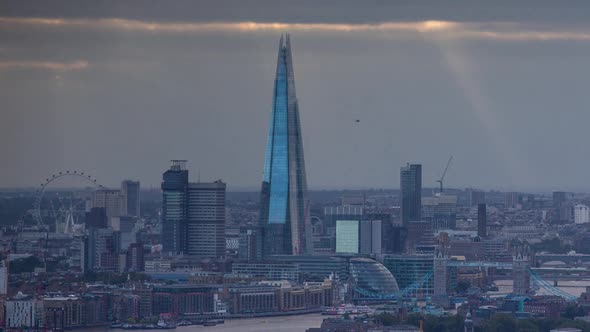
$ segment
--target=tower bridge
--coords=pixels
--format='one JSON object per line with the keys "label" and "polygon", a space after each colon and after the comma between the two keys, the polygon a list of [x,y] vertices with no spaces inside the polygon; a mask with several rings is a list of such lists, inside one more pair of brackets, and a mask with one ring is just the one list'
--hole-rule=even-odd
{"label": "tower bridge", "polygon": [[[513,278],[513,294],[519,296],[526,296],[530,294],[531,286],[531,282],[549,293],[563,298],[568,301],[573,301],[578,298],[562,290],[553,285],[553,281],[559,279],[564,279],[568,276],[586,276],[590,277],[590,269],[582,268],[565,268],[561,267],[551,268],[530,268],[530,257],[525,249],[517,249],[512,262],[494,262],[480,261],[470,262],[449,260],[449,257],[441,253],[437,253],[434,258],[434,269],[426,274],[420,279],[408,287],[397,292],[389,294],[375,294],[360,288],[354,288],[361,299],[372,300],[397,300],[405,298],[414,298],[418,296],[418,292],[432,277],[434,286],[433,301],[444,306],[448,300],[448,267],[454,267],[493,268],[501,270],[511,270]],[[545,280],[549,276],[552,281]]]}

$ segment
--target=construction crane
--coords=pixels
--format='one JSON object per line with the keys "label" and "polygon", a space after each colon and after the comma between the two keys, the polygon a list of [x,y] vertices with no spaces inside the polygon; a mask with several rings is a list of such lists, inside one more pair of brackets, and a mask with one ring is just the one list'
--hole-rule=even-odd
{"label": "construction crane", "polygon": [[438,182],[440,186],[440,193],[444,192],[443,191],[443,184],[444,178],[448,170],[450,165],[453,158],[452,154],[449,158],[445,168],[440,179],[435,182]]}

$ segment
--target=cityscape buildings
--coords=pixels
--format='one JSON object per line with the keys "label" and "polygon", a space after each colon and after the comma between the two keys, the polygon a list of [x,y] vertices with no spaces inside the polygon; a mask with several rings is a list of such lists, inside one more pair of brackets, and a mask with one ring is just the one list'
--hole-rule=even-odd
{"label": "cityscape buildings", "polygon": [[261,223],[264,228],[264,255],[287,254],[301,254],[305,252],[311,252],[311,230],[308,225],[309,207],[307,196],[307,187],[298,101],[296,96],[290,37],[288,33],[284,39],[281,35],[278,55],[271,116],[269,128],[262,187],[261,192]]}
{"label": "cityscape buildings", "polygon": [[162,234],[163,250],[168,253],[194,255],[194,256],[219,258],[225,256],[225,220],[226,216],[225,205],[225,193],[226,187],[225,183],[218,181],[211,183],[188,183],[188,173],[185,160],[172,160],[170,169],[163,174],[162,190],[163,194],[162,213]]}
{"label": "cityscape buildings", "polygon": [[478,209],[477,210],[477,233],[480,238],[484,238],[487,237],[487,217],[486,204],[482,203],[477,205]]}
{"label": "cityscape buildings", "polygon": [[138,181],[124,180],[121,185],[121,191],[123,198],[123,215],[127,216],[140,217],[140,182]]}
{"label": "cityscape buildings", "polygon": [[419,164],[408,164],[400,169],[401,207],[402,223],[406,228],[411,221],[421,221],[422,197],[422,166]]}
{"label": "cityscape buildings", "polygon": [[226,213],[225,209],[226,191],[226,184],[220,181],[216,181],[212,183],[190,183],[188,187],[188,216],[186,228],[186,254],[207,257],[223,257],[225,253],[226,242],[225,239],[225,227]]}
{"label": "cityscape buildings", "polygon": [[162,239],[163,251],[175,254],[183,252],[186,246],[186,240],[184,235],[186,234],[186,226],[188,215],[187,193],[188,183],[188,173],[185,160],[173,160],[169,169],[163,175],[163,179],[161,187],[163,196],[162,205]]}
{"label": "cityscape buildings", "polygon": [[590,208],[586,205],[582,204],[578,204],[574,206],[574,221],[576,224],[580,224],[589,223],[590,221]]}

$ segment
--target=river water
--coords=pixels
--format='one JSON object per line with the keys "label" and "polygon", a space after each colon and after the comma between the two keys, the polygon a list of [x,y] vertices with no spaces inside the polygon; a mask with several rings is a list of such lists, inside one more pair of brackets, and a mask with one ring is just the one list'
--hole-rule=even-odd
{"label": "river water", "polygon": [[[195,331],[212,332],[269,332],[273,331],[286,332],[303,332],[307,329],[313,327],[320,327],[323,319],[329,317],[318,314],[308,314],[304,315],[286,316],[261,318],[239,319],[226,319],[224,324],[220,324],[216,326],[204,326],[198,325],[177,327],[175,330],[164,330],[162,331],[181,332],[191,332]],[[126,330],[116,329],[110,329],[104,328],[102,329],[93,329],[87,330],[95,332],[101,331],[124,332]],[[153,332],[159,330],[133,330],[137,332]]]}

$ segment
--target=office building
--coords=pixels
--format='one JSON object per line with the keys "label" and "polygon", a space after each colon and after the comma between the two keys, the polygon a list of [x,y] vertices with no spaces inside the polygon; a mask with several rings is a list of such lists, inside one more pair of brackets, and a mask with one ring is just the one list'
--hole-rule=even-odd
{"label": "office building", "polygon": [[120,190],[101,189],[93,192],[92,203],[92,207],[97,208],[105,208],[105,211],[108,218],[121,216],[123,213],[123,209],[124,203],[123,196]]}
{"label": "office building", "polygon": [[121,191],[123,198],[123,215],[136,217],[140,217],[140,182],[138,181],[124,180],[121,185]]}
{"label": "office building", "polygon": [[299,109],[295,91],[295,86],[290,39],[288,34],[285,40],[281,37],[279,48],[274,90],[272,113],[269,127],[263,179],[261,194],[261,224],[264,228],[264,255],[285,254],[299,254],[311,251],[311,230],[308,224],[308,207],[307,188],[302,138],[299,116]]}
{"label": "office building", "polygon": [[434,232],[437,232],[441,230],[445,230],[454,229],[456,225],[457,199],[457,196],[437,194],[436,196],[422,198],[422,221],[427,221],[431,223]]}
{"label": "office building", "polygon": [[0,260],[0,297],[4,296],[8,294],[8,277],[9,279],[7,264],[6,266],[6,261],[2,260],[1,262]]}
{"label": "office building", "polygon": [[225,208],[226,184],[220,181],[216,181],[212,183],[190,183],[188,187],[188,215],[186,231],[186,247],[185,254],[206,257],[218,258],[225,256]]}
{"label": "office building", "polygon": [[163,251],[168,253],[177,254],[182,252],[185,247],[185,239],[188,209],[187,201],[188,173],[185,160],[172,160],[170,168],[163,175],[163,180],[161,187],[163,195],[162,210],[162,237]]}
{"label": "office building", "polygon": [[484,238],[487,237],[487,217],[486,204],[479,204],[478,207],[477,229],[477,233],[480,238]]}
{"label": "office building", "polygon": [[106,208],[102,207],[94,207],[90,209],[90,211],[85,213],[85,225],[86,229],[93,228],[107,228],[109,221],[106,212]]}
{"label": "office building", "polygon": [[262,228],[255,226],[245,226],[240,228],[239,239],[239,244],[238,257],[243,260],[251,261],[258,260],[262,259]]}
{"label": "office building", "polygon": [[407,227],[411,221],[421,221],[422,196],[421,192],[422,188],[422,168],[420,164],[408,164],[404,167],[401,167],[400,172],[401,205],[402,224]]}
{"label": "office building", "polygon": [[153,288],[153,314],[157,315],[164,314],[172,315],[175,319],[186,313],[199,313],[203,314],[215,312],[215,304],[220,292],[219,287],[212,285],[158,285]]}
{"label": "office building", "polygon": [[268,280],[289,280],[296,281],[298,280],[300,271],[297,264],[293,262],[273,262],[255,262],[251,263],[241,262],[236,262],[232,264],[232,273],[239,275],[250,275],[256,277],[262,277]]}
{"label": "office building", "polygon": [[35,299],[33,297],[25,295],[19,292],[14,299],[9,300],[4,303],[4,311],[5,323],[4,327],[11,330],[32,329],[39,329],[43,327],[43,302]]}
{"label": "office building", "polygon": [[574,218],[575,224],[580,224],[589,223],[590,221],[590,210],[588,206],[582,204],[578,204],[574,206]]}
{"label": "office building", "polygon": [[192,255],[196,256],[217,258],[225,256],[225,204],[226,184],[220,181],[209,183],[189,183],[189,176],[185,160],[173,160],[170,169],[163,174],[162,190],[163,194],[162,219],[162,233],[163,251],[167,253]]}
{"label": "office building", "polygon": [[145,266],[144,257],[144,249],[142,243],[136,243],[129,245],[126,255],[126,271],[133,271],[137,272],[139,271],[143,271]]}
{"label": "office building", "polygon": [[485,192],[483,191],[478,190],[470,189],[470,206],[477,206],[480,204],[484,204],[486,203],[486,199]]}
{"label": "office building", "polygon": [[360,220],[337,220],[336,223],[336,253],[359,253],[360,231],[360,226],[359,228]]}
{"label": "office building", "polygon": [[312,217],[313,233],[313,244],[314,254],[324,254],[331,255],[336,253],[336,224],[337,220],[361,220],[363,217],[363,207],[356,205],[342,205],[340,206],[329,206],[324,208],[323,218]]}
{"label": "office building", "polygon": [[290,255],[276,255],[270,257],[271,262],[286,264],[296,264],[299,272],[305,281],[313,280],[318,281],[322,281],[332,275],[339,280],[347,280],[348,276],[348,258],[343,256],[332,256]]}
{"label": "office building", "polygon": [[406,243],[406,251],[409,253],[417,253],[420,246],[434,247],[435,244],[433,227],[431,223],[427,221],[413,221],[409,223],[408,227]]}
{"label": "office building", "polygon": [[86,240],[84,254],[85,252],[85,263],[89,270],[98,271],[116,271],[118,268],[118,254],[120,250],[119,244],[120,242],[119,233],[108,228],[104,229],[91,228],[88,233],[88,236]]}
{"label": "office building", "polygon": [[508,192],[506,193],[505,194],[505,208],[510,209],[518,208],[520,203],[519,198],[520,196],[518,192]]}

